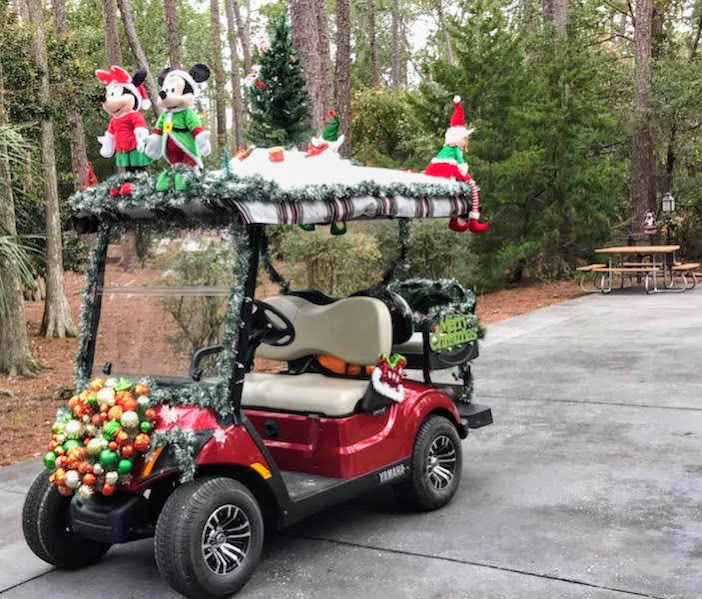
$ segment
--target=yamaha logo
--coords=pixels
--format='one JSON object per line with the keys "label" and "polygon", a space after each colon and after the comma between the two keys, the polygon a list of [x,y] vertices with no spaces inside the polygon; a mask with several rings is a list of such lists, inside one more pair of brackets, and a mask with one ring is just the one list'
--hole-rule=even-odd
{"label": "yamaha logo", "polygon": [[404,464],[400,464],[392,467],[386,470],[379,473],[379,480],[380,484],[384,484],[390,481],[403,476],[406,472],[407,468]]}

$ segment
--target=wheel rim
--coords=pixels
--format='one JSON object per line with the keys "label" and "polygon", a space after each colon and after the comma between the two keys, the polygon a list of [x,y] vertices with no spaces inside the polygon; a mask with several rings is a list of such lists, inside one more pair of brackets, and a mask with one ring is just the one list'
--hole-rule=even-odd
{"label": "wheel rim", "polygon": [[248,516],[241,508],[232,504],[227,504],[217,508],[209,517],[203,529],[201,547],[204,560],[208,568],[214,573],[220,575],[226,575],[231,573],[239,567],[245,559],[250,545],[251,535],[251,528]]}
{"label": "wheel rim", "polygon": [[452,440],[447,435],[439,435],[433,441],[429,449],[426,466],[426,470],[429,481],[433,488],[438,491],[442,491],[450,486],[455,476],[457,461],[456,449]]}

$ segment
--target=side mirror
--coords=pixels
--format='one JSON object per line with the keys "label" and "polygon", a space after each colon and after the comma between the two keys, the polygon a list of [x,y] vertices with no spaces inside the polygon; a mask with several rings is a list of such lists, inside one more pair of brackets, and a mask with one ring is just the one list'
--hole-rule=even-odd
{"label": "side mirror", "polygon": [[222,345],[214,345],[202,348],[196,351],[193,355],[189,372],[190,377],[195,381],[200,381],[202,377],[203,372],[199,365],[204,358],[210,355],[221,352],[224,348]]}

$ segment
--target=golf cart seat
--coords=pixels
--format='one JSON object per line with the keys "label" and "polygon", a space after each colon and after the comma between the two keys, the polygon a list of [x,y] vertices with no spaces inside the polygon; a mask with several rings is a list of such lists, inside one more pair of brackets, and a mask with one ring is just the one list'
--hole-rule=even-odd
{"label": "golf cart seat", "polygon": [[[390,352],[392,343],[392,325],[389,310],[382,301],[367,297],[355,297],[343,299],[328,305],[318,305],[298,296],[278,296],[264,300],[285,315],[293,325],[296,337],[288,345],[276,346],[262,343],[255,354],[263,358],[287,362],[318,354],[330,354],[350,363],[359,364],[375,364],[381,353]],[[354,412],[358,403],[363,397],[369,385],[367,380],[327,376],[315,373],[292,374],[251,372],[246,375],[243,390],[242,403],[243,407],[319,414],[331,417],[345,416]]]}

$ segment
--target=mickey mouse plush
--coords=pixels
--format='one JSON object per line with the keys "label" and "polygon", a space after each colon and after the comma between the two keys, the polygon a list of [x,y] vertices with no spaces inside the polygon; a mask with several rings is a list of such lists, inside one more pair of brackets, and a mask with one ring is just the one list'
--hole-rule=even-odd
{"label": "mickey mouse plush", "polygon": [[109,71],[101,70],[95,71],[96,76],[106,87],[102,107],[111,117],[108,127],[104,135],[97,138],[101,145],[100,155],[108,159],[116,154],[116,165],[131,172],[145,168],[152,161],[136,147],[148,136],[147,124],[139,109],[148,109],[151,105],[143,85],[146,74],[144,70],[138,70],[132,75],[121,66],[112,66]]}
{"label": "mickey mouse plush", "polygon": [[[211,154],[210,132],[203,130],[199,116],[192,108],[198,88],[197,84],[206,81],[210,75],[210,69],[204,64],[196,64],[188,71],[167,67],[158,75],[158,81],[161,86],[159,103],[164,110],[151,134],[143,140],[143,148],[147,156],[154,159],[163,157],[171,165],[182,163],[200,169],[204,168],[202,158]],[[165,170],[159,177],[156,184],[157,191],[165,191],[170,187],[171,181],[170,171]],[[176,173],[175,178],[175,188],[182,191],[186,186],[181,173]]]}

